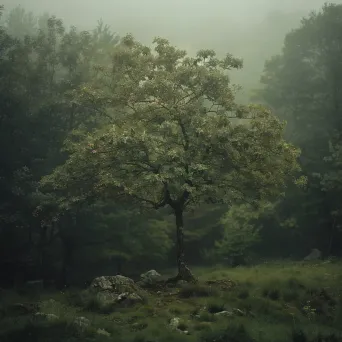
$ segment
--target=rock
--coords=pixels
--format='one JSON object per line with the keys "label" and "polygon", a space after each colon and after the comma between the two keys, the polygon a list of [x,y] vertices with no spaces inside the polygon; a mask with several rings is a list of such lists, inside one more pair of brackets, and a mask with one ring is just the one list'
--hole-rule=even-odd
{"label": "rock", "polygon": [[110,291],[101,291],[96,294],[96,296],[97,300],[103,305],[110,305],[116,302],[118,297],[118,294],[109,292]]}
{"label": "rock", "polygon": [[174,319],[173,317],[170,321],[170,325],[169,323],[171,329],[173,330],[177,330],[180,323],[180,318],[176,317]]}
{"label": "rock", "polygon": [[246,316],[245,312],[237,308],[233,308],[232,311],[235,315],[240,316]]}
{"label": "rock", "polygon": [[306,261],[313,261],[318,260],[322,258],[322,254],[320,250],[316,249],[312,249],[309,255],[308,255],[303,259]]}
{"label": "rock", "polygon": [[155,270],[149,270],[149,271],[143,274],[140,275],[141,279],[139,283],[140,283],[143,285],[153,285],[159,281],[161,280],[161,275]]}
{"label": "rock", "polygon": [[128,307],[133,306],[138,303],[141,303],[143,300],[140,296],[135,293],[121,293],[117,298],[116,302],[119,303],[125,307]]}
{"label": "rock", "polygon": [[88,327],[91,325],[91,324],[90,320],[84,317],[76,317],[73,323],[77,327],[82,331],[83,331]]}
{"label": "rock", "polygon": [[110,333],[103,329],[99,329],[101,328],[97,329],[97,334],[109,337],[112,335]]}
{"label": "rock", "polygon": [[129,307],[133,306],[138,303],[140,303],[144,300],[138,295],[139,294],[126,292],[118,294],[109,292],[110,291],[101,291],[96,295],[101,304],[105,306],[118,304],[119,305],[125,307]]}
{"label": "rock", "polygon": [[57,315],[53,314],[48,314],[40,312],[38,312],[34,314],[33,319],[36,321],[55,321],[59,319],[59,317]]}
{"label": "rock", "polygon": [[234,316],[234,313],[231,311],[220,311],[222,312],[218,312],[213,315],[215,316],[226,317],[230,317]]}
{"label": "rock", "polygon": [[119,304],[122,306],[127,307],[132,306],[144,300],[135,292],[142,290],[136,285],[132,279],[119,275],[115,276],[104,276],[96,278],[93,280],[90,286],[90,290],[97,291],[96,298],[104,305],[112,305]]}
{"label": "rock", "polygon": [[181,324],[180,318],[176,317],[171,319],[169,325],[172,330],[177,331],[180,333],[183,333],[189,335],[189,332],[186,330],[182,330],[180,326]]}
{"label": "rock", "polygon": [[107,291],[119,294],[126,292],[132,293],[138,291],[139,289],[132,279],[119,275],[115,275],[117,276],[104,276],[95,278],[90,285],[90,288],[94,290],[101,291]]}

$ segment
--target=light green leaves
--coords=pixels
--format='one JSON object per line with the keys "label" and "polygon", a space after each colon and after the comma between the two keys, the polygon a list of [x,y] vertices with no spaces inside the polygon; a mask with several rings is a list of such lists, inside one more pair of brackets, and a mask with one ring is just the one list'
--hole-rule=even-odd
{"label": "light green leaves", "polygon": [[[242,66],[240,62],[229,55],[223,60],[218,59],[213,50],[201,50],[195,59],[187,57],[184,51],[176,49],[166,39],[156,38],[154,52],[134,40],[132,36],[125,36],[114,51],[110,74],[99,69],[95,85],[83,85],[80,89],[79,102],[86,104],[91,100],[108,113],[112,113],[112,124],[107,124],[75,144],[69,143],[71,155],[67,162],[55,170],[49,181],[60,183],[65,187],[71,186],[76,180],[93,173],[93,177],[88,183],[98,196],[111,195],[124,195],[155,207],[160,203],[172,205],[178,203],[184,207],[206,202],[256,200],[279,194],[287,181],[299,167],[297,163],[298,151],[292,146],[285,143],[282,137],[284,125],[268,111],[259,106],[241,107],[235,104],[232,88],[223,70]],[[245,118],[240,123],[237,119]]]}

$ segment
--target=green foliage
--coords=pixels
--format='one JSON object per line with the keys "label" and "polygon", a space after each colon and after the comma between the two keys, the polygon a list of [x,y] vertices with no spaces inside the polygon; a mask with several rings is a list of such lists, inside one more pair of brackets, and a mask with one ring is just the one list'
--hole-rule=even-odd
{"label": "green foliage", "polygon": [[257,243],[260,239],[259,232],[261,228],[260,219],[266,216],[271,212],[272,212],[273,206],[267,203],[265,204],[259,203],[257,208],[249,204],[243,204],[232,206],[221,219],[223,230],[222,238],[216,241],[214,249],[206,252],[207,257],[217,259],[222,261],[224,257],[228,257],[232,258],[237,257],[246,257],[246,253],[248,253],[251,247]]}
{"label": "green foliage", "polygon": [[[211,285],[217,290],[206,297],[179,297],[176,289],[161,288],[159,293],[153,291],[147,294],[148,304],[124,309],[102,311],[103,307],[97,306],[88,306],[94,296],[89,291],[81,292],[77,289],[67,290],[63,293],[57,292],[42,292],[36,300],[40,312],[57,315],[61,319],[53,321],[32,322],[31,315],[26,313],[20,316],[9,315],[9,307],[16,303],[32,303],[33,298],[18,295],[13,292],[4,291],[0,311],[0,341],[12,341],[23,337],[25,333],[32,333],[36,341],[55,341],[58,337],[73,341],[83,340],[102,341],[103,336],[97,334],[97,329],[103,329],[111,334],[106,341],[129,341],[136,340],[147,341],[170,340],[198,341],[224,338],[243,340],[244,336],[249,336],[249,340],[271,342],[292,342],[292,331],[302,330],[302,336],[308,341],[324,341],[334,337],[339,342],[340,332],[338,307],[330,312],[321,310],[334,299],[338,299],[340,294],[341,264],[328,264],[320,263],[313,266],[299,263],[286,263],[274,262],[253,267],[230,269],[215,269],[207,268],[195,271],[202,276],[199,286],[212,277],[212,273],[219,272],[229,281],[227,277],[232,278],[237,285],[229,290],[220,288],[219,283]],[[92,325],[82,333],[73,326],[74,319],[81,316],[88,318]],[[168,328],[169,320],[175,317],[180,318],[180,328],[188,330],[189,335]],[[277,289],[281,294],[276,301],[262,296],[262,288]],[[224,310],[234,312],[234,308],[242,310],[247,316],[234,315],[228,318],[213,313]],[[285,301],[283,294],[290,289],[297,291],[298,297],[290,302]],[[237,297],[241,290],[249,288],[250,296],[243,298]],[[311,308],[315,310],[314,320],[307,311],[308,301]],[[324,280],[325,294],[321,288]],[[321,294],[319,303],[316,294]]]}
{"label": "green foliage", "polygon": [[[197,58],[202,64],[197,64],[182,51],[170,46],[167,41],[159,38],[155,40],[155,54],[148,48],[136,42],[131,36],[126,36],[114,51],[113,65],[104,71],[99,71],[94,84],[82,87],[79,96],[84,104],[99,106],[108,113],[116,113],[112,125],[106,125],[92,134],[83,134],[83,139],[68,142],[67,148],[71,156],[65,164],[57,168],[51,176],[45,177],[42,184],[50,184],[56,189],[75,188],[75,177],[83,182],[91,176],[91,191],[82,192],[84,197],[96,194],[124,194],[157,207],[168,195],[172,201],[183,200],[185,205],[194,205],[200,202],[211,200],[237,201],[246,198],[262,198],[279,193],[285,182],[298,168],[296,161],[298,151],[282,139],[283,124],[267,111],[254,105],[246,109],[249,119],[248,124],[233,124],[232,119],[239,108],[233,101],[233,92],[223,71],[239,64],[229,56],[222,60],[217,59],[212,52],[199,52]],[[211,108],[204,106],[203,100],[211,101]],[[109,89],[107,80],[113,80]]]}
{"label": "green foliage", "polygon": [[342,52],[340,32],[342,28],[341,16],[342,8],[341,4],[325,4],[320,11],[314,12],[302,19],[299,27],[289,32],[285,38],[282,53],[269,59],[265,64],[264,74],[261,78],[262,88],[259,93],[259,99],[271,107],[279,117],[287,121],[286,136],[303,151],[300,160],[304,175],[307,179],[307,185],[304,191],[298,189],[290,189],[285,199],[278,207],[277,211],[282,219],[294,222],[298,233],[296,239],[300,238],[308,250],[314,246],[330,253],[336,253],[341,240],[341,233],[338,229],[340,218],[335,216],[341,204],[336,200],[341,196],[338,188],[339,180],[338,161],[339,139],[341,128],[341,70],[340,60]]}

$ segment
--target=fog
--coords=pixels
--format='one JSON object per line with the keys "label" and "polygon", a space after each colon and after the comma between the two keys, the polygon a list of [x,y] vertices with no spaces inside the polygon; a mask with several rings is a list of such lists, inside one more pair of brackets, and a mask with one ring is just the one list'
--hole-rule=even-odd
{"label": "fog", "polygon": [[[285,33],[299,25],[301,17],[306,15],[311,11],[319,8],[324,4],[325,0],[288,0],[283,2],[271,0],[247,0],[243,1],[233,0],[132,0],[58,0],[2,0],[7,10],[19,5],[37,14],[47,12],[63,19],[66,25],[74,25],[81,29],[92,29],[100,18],[120,35],[131,33],[142,42],[150,44],[154,36],[161,36],[169,39],[173,44],[186,49],[190,54],[202,48],[210,48],[221,54],[229,52],[244,59],[244,69],[232,75],[233,80],[243,86],[248,97],[249,90],[257,85],[265,60],[280,51]],[[342,0],[338,0],[334,2],[341,4]]]}

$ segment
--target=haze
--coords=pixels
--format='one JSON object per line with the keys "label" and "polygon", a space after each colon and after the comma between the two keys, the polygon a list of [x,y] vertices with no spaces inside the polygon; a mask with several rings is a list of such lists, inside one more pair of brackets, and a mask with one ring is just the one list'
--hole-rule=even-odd
{"label": "haze", "polygon": [[[325,0],[288,0],[283,2],[271,0],[247,0],[243,1],[233,0],[143,0],[87,0],[58,0],[2,0],[7,10],[19,5],[37,14],[47,12],[63,19],[66,25],[74,25],[81,29],[92,29],[100,18],[121,36],[129,32],[144,43],[149,44],[155,36],[161,36],[169,39],[171,43],[185,49],[191,53],[202,48],[212,48],[219,54],[230,52],[244,59],[244,70],[233,74],[233,81],[242,85],[246,94],[257,85],[265,60],[278,52],[281,48],[284,37],[287,32],[298,25],[301,17],[313,10],[318,9],[324,4]],[[340,0],[334,3],[342,3]]]}

